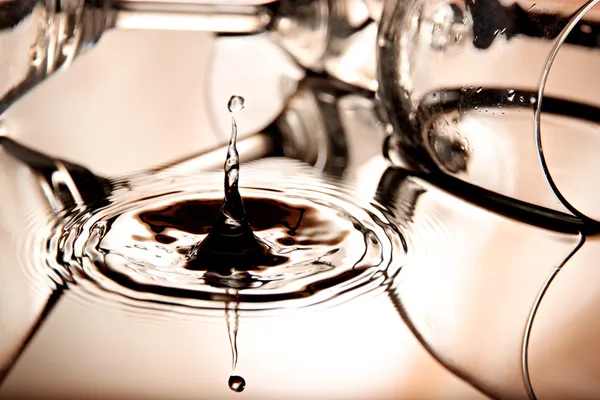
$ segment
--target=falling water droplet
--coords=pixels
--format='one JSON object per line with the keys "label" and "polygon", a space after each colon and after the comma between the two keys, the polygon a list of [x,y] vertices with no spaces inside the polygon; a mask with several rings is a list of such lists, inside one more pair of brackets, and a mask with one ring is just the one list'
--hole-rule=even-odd
{"label": "falling water droplet", "polygon": [[235,392],[239,393],[243,391],[245,388],[246,383],[243,377],[235,375],[233,375],[229,377],[229,379],[228,384],[230,389]]}
{"label": "falling water droplet", "polygon": [[481,93],[483,89],[482,87],[478,87],[476,91],[476,93]]}
{"label": "falling water droplet", "polygon": [[231,96],[228,102],[228,110],[232,113],[234,113],[242,110],[245,106],[245,99],[240,96],[235,95]]}
{"label": "falling water droplet", "polygon": [[528,11],[531,11],[535,6],[536,8],[536,3],[534,3],[529,7]]}

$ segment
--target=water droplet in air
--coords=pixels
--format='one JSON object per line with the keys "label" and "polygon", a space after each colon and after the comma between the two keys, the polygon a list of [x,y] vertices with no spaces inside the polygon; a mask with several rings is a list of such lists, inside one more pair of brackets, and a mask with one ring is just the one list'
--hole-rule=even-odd
{"label": "water droplet in air", "polygon": [[481,93],[483,89],[482,87],[478,87],[476,91],[476,93]]}
{"label": "water droplet in air", "polygon": [[228,110],[232,113],[234,113],[242,110],[245,106],[245,100],[244,98],[240,96],[234,95],[235,96],[231,96],[228,102]]}
{"label": "water droplet in air", "polygon": [[243,391],[245,388],[246,383],[243,377],[235,375],[233,375],[229,377],[229,379],[228,384],[230,389],[235,392],[239,393]]}
{"label": "water droplet in air", "polygon": [[536,3],[534,3],[529,7],[528,11],[531,11],[535,6],[536,8]]}

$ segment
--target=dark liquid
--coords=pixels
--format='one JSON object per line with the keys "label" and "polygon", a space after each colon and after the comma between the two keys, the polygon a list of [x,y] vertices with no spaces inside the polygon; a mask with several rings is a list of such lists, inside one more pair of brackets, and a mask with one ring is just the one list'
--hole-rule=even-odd
{"label": "dark liquid", "polygon": [[[172,229],[196,235],[210,234],[196,246],[207,250],[190,258],[189,255],[194,250],[186,247],[178,247],[180,253],[189,257],[184,268],[192,270],[207,271],[226,276],[237,270],[258,270],[288,262],[289,257],[270,249],[274,244],[266,244],[252,233],[251,239],[267,250],[257,259],[262,262],[249,263],[257,260],[235,254],[233,260],[244,266],[252,268],[242,269],[235,268],[235,264],[228,263],[228,254],[221,254],[216,253],[204,245],[211,236],[216,238],[214,241],[223,243],[230,240],[227,236],[217,234],[214,229],[215,215],[220,215],[222,211],[222,202],[216,199],[189,200],[172,204],[165,207],[140,213],[138,217],[154,233],[153,238],[146,238],[136,235],[131,237],[136,241],[155,241],[162,244],[176,244],[178,239],[164,232]],[[275,240],[275,245],[304,247],[317,245],[336,246],[346,238],[349,232],[333,222],[324,219],[318,209],[304,205],[297,206],[272,199],[249,197],[244,200],[247,216],[244,222],[255,232],[276,228],[286,233]],[[239,248],[233,247],[227,250],[236,253],[241,253]],[[201,258],[207,254],[209,258]],[[223,255],[223,259],[217,257]]]}

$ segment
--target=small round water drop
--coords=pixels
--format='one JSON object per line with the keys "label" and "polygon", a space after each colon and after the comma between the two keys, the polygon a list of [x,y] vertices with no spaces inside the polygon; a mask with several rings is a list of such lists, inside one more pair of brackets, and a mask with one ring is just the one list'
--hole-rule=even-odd
{"label": "small round water drop", "polygon": [[245,388],[246,383],[243,377],[235,375],[231,375],[229,379],[228,384],[230,389],[235,392],[239,393],[243,391]]}
{"label": "small round water drop", "polygon": [[228,110],[232,113],[234,113],[242,110],[245,106],[245,100],[244,98],[240,96],[234,95],[235,96],[231,96],[228,102]]}

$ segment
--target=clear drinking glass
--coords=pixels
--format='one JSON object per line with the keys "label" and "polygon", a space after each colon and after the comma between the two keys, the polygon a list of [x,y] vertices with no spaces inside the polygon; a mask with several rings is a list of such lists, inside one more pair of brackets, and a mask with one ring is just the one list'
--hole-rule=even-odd
{"label": "clear drinking glass", "polygon": [[[600,98],[597,75],[600,64],[600,9],[595,3],[541,1],[479,0],[392,0],[385,3],[378,39],[379,100],[392,132],[386,146],[388,157],[398,165],[402,163],[423,179],[468,202],[493,211],[501,220],[510,220],[534,230],[516,242],[514,233],[505,238],[502,229],[491,229],[489,239],[481,241],[458,229],[447,219],[437,221],[438,228],[425,233],[429,240],[426,257],[414,274],[421,284],[403,282],[396,292],[398,302],[420,339],[444,365],[486,392],[498,398],[581,398],[598,397],[600,377],[595,361],[600,353],[600,342],[596,339],[600,324],[596,317],[599,292],[592,282],[598,274],[593,260],[599,249],[593,235],[598,231],[600,193],[595,183],[598,167]],[[448,236],[470,238],[471,254],[464,259],[459,246],[447,248],[447,241],[437,237],[444,226]],[[474,213],[455,223],[462,225],[480,218]],[[558,234],[556,243],[540,243]],[[447,283],[448,276],[458,276],[451,287]]]}

